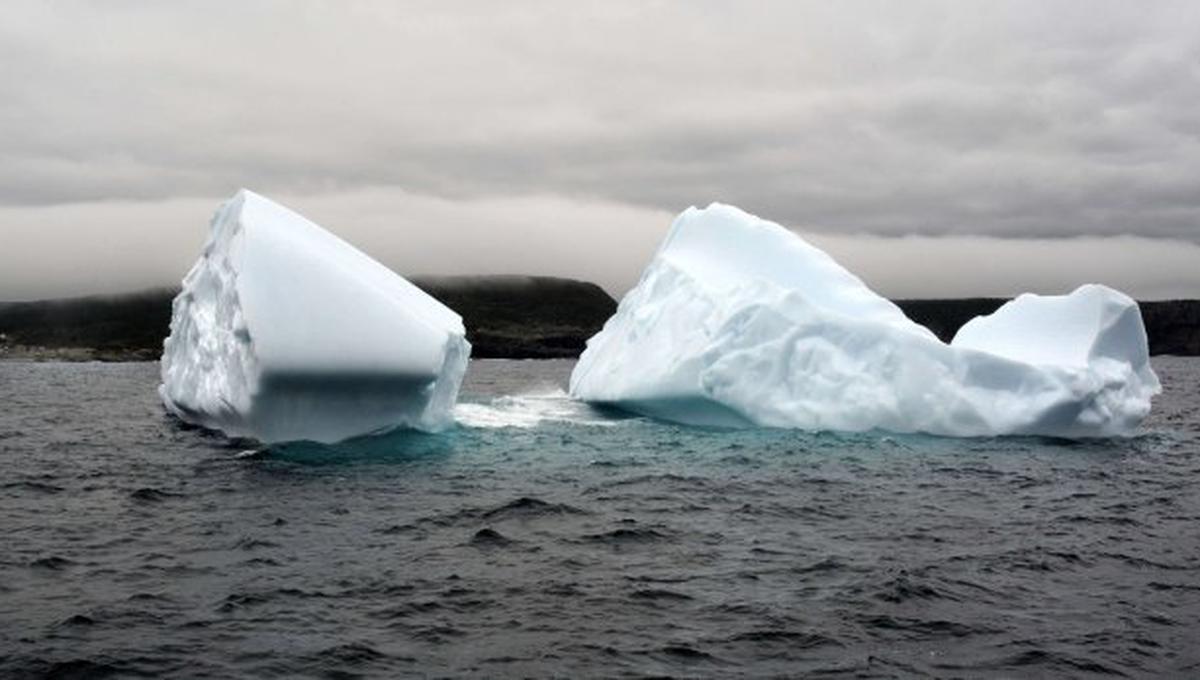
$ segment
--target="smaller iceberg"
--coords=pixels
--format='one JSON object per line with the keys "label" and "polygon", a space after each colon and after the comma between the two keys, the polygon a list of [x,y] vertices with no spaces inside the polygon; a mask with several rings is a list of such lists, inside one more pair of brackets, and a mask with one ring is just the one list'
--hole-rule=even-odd
{"label": "smaller iceberg", "polygon": [[166,408],[187,422],[268,443],[303,439],[326,443],[397,428],[437,431],[453,423],[453,407],[471,353],[460,316],[411,283],[311,221],[253,192],[242,190],[218,209],[201,257],[188,274],[173,305],[170,335],[163,346],[161,397]]}
{"label": "smaller iceberg", "polygon": [[825,254],[788,230],[730,206],[715,204],[704,210],[691,208],[680,215],[639,281],[600,332],[591,338],[570,379],[570,393],[576,398],[680,423],[725,426],[766,426],[812,430],[920,432],[948,436],[1039,435],[1080,438],[1131,434],[1149,411],[1151,398],[1161,389],[1149,362],[1146,335],[1137,303],[1120,292],[1098,285],[1086,285],[1066,296],[1021,295],[989,316],[976,318],[964,326],[950,344],[944,343]]}

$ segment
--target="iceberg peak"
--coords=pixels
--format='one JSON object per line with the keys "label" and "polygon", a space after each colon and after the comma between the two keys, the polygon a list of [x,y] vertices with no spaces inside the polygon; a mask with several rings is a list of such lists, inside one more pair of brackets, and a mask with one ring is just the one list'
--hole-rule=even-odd
{"label": "iceberg peak", "polygon": [[452,424],[452,408],[471,352],[460,317],[402,277],[304,217],[250,190],[241,189],[216,211],[202,255],[185,279],[173,306],[171,333],[163,345],[161,398],[168,409],[188,422],[268,442],[302,439],[329,442],[397,427],[437,430]]}
{"label": "iceberg peak", "polygon": [[572,396],[668,420],[705,425],[755,425],[820,430],[919,432],[957,436],[1024,434],[1082,437],[1130,434],[1149,410],[1151,397],[1161,390],[1149,363],[1145,333],[1137,303],[1105,286],[1087,285],[1066,296],[1020,296],[989,316],[977,318],[964,326],[952,343],[946,345],[822,251],[789,230],[728,205],[714,203],[705,209],[689,208],[677,218],[636,286],[622,299],[616,313],[589,343],[571,377]]}

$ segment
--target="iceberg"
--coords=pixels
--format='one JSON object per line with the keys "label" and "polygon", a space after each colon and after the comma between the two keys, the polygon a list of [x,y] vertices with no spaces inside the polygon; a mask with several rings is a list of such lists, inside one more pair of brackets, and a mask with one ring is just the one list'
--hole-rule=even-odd
{"label": "iceberg", "polygon": [[989,316],[972,319],[947,345],[820,250],[785,228],[726,205],[714,204],[703,210],[690,208],[678,217],[636,286],[621,300],[617,312],[589,342],[569,380],[572,397],[682,424],[852,431],[880,430],[953,436],[1042,435],[1068,438],[1119,436],[1133,433],[1161,389],[1149,362],[1146,335],[1137,303],[1117,290],[1088,284],[1065,296],[1022,295]]}
{"label": "iceberg", "polygon": [[453,423],[453,407],[471,353],[460,317],[411,283],[311,221],[253,192],[242,190],[217,210],[202,255],[187,275],[173,305],[170,333],[164,344],[159,393],[167,409],[189,423],[268,443],[303,439],[326,443],[397,428],[437,431]]}

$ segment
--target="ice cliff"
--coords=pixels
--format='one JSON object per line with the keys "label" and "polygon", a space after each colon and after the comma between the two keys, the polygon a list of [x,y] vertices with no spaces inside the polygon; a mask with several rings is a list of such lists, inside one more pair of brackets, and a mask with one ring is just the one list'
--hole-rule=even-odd
{"label": "ice cliff", "polygon": [[242,190],[217,210],[203,254],[184,280],[182,290],[173,302],[171,333],[164,343],[160,395],[167,408],[187,422],[266,442],[301,440],[329,442],[400,427],[437,431],[452,423],[452,411],[471,351],[458,315],[398,275],[309,220],[253,192]]}
{"label": "ice cliff", "polygon": [[1151,397],[1161,390],[1149,363],[1146,336],[1136,302],[1115,290],[1090,284],[1064,296],[1022,295],[989,316],[973,319],[946,345],[822,252],[788,230],[730,206],[715,204],[704,210],[691,208],[680,215],[638,283],[622,300],[615,315],[589,343],[571,377],[570,391],[577,398],[681,423],[726,426],[767,426],[816,430],[919,432],[956,436],[1032,434],[1074,438],[1131,434],[1149,410]]}

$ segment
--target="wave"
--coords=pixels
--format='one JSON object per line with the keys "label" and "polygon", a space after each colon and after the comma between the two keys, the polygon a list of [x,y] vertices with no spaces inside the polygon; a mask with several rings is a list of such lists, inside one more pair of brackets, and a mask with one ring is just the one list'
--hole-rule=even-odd
{"label": "wave", "polygon": [[455,407],[454,416],[459,425],[468,428],[534,428],[545,422],[559,422],[591,426],[612,426],[631,419],[609,413],[572,398],[563,389],[554,389],[549,391],[497,397],[486,403],[460,403]]}

